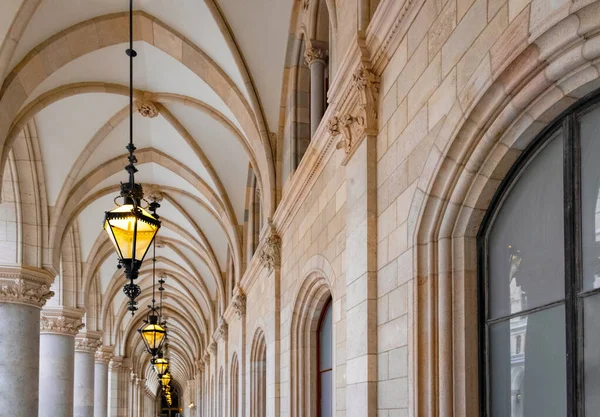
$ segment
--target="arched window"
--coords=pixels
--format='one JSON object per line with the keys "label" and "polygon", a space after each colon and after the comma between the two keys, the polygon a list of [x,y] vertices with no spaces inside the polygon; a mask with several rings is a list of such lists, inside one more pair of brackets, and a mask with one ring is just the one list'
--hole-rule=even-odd
{"label": "arched window", "polygon": [[318,382],[317,380],[318,387],[319,407],[318,417],[333,417],[333,357],[332,314],[331,301],[330,299],[323,311],[319,325],[318,336]]}
{"label": "arched window", "polygon": [[523,154],[498,191],[486,216],[479,236],[481,275],[480,279],[482,324],[482,379],[484,388],[485,414],[489,417],[584,417],[596,416],[600,407],[600,328],[598,317],[600,313],[600,95],[577,105],[546,129]]}
{"label": "arched window", "polygon": [[239,366],[237,356],[235,354],[232,360],[230,380],[230,417],[238,417],[239,415],[240,400],[239,397]]}
{"label": "arched window", "polygon": [[258,330],[253,341],[251,351],[251,408],[250,417],[266,417],[266,342],[264,334],[262,330]]}

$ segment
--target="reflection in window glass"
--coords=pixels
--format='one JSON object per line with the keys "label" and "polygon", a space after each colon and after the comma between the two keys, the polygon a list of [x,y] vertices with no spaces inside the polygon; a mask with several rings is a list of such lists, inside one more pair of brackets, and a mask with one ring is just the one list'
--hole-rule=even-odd
{"label": "reflection in window glass", "polygon": [[563,194],[562,181],[563,142],[562,137],[558,136],[549,142],[532,161],[511,190],[495,220],[489,236],[489,318],[497,318],[522,311],[562,299],[564,295],[564,257]]}
{"label": "reflection in window glass", "polygon": [[[564,305],[499,322],[490,326],[490,365],[491,417],[564,417],[566,413],[566,382]],[[521,354],[512,349],[512,341],[519,337],[527,341]]]}
{"label": "reflection in window glass", "polygon": [[600,160],[600,108],[597,108],[581,117],[581,173],[582,229],[583,275],[583,291],[600,288]]}

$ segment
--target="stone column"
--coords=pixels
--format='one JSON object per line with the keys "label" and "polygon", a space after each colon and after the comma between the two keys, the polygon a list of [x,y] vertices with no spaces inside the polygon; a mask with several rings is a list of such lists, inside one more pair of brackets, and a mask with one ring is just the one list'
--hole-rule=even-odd
{"label": "stone column", "polygon": [[10,410],[10,415],[14,417],[35,417],[38,413],[39,393],[38,388],[39,370],[40,308],[55,294],[49,289],[54,276],[45,270],[23,267],[0,267],[0,354],[10,361],[0,361],[0,410]]}
{"label": "stone column", "polygon": [[321,121],[325,110],[325,73],[327,50],[309,46],[305,52],[305,58],[310,70],[310,117],[311,137],[314,135]]}
{"label": "stone column", "polygon": [[85,332],[78,335],[75,340],[74,388],[74,404],[73,413],[74,417],[94,417],[94,394],[95,372],[95,352],[101,344],[100,338],[100,334],[96,332]]}
{"label": "stone column", "polygon": [[113,348],[110,346],[103,346],[96,351],[95,356],[95,373],[94,377],[95,381],[94,386],[94,417],[108,417],[108,370],[110,361],[113,355],[112,354]]}
{"label": "stone column", "polygon": [[62,307],[47,307],[41,312],[40,329],[40,369],[39,386],[40,392],[39,417],[73,417],[74,401],[74,356],[75,336],[83,326],[81,319],[82,311],[77,309]]}
{"label": "stone column", "polygon": [[123,357],[113,357],[109,364],[108,391],[108,417],[118,417],[118,410],[119,402],[118,404],[119,390],[119,376],[121,369],[123,365]]}

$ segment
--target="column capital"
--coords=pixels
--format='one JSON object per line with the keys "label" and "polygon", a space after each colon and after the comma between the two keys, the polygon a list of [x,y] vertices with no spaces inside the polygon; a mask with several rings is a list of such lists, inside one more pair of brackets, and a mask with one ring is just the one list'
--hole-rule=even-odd
{"label": "column capital", "polygon": [[50,298],[54,296],[54,292],[49,289],[54,279],[54,275],[50,272],[44,269],[25,266],[0,266],[0,302],[19,304],[42,308]]}
{"label": "column capital", "polygon": [[75,343],[75,352],[95,353],[102,344],[100,332],[85,331],[80,333],[76,336]]}
{"label": "column capital", "polygon": [[327,59],[328,52],[325,48],[321,48],[313,46],[308,46],[305,51],[304,56],[307,63],[309,67],[315,62],[319,61],[325,63],[326,57]]}
{"label": "column capital", "polygon": [[109,364],[113,358],[113,347],[111,346],[101,346],[96,350],[95,357],[95,361],[96,363],[105,364]]}
{"label": "column capital", "polygon": [[232,306],[237,317],[240,318],[244,317],[246,314],[246,296],[243,291],[238,285],[234,291],[234,296],[232,302]]}
{"label": "column capital", "polygon": [[260,247],[259,258],[266,267],[268,268],[269,272],[276,268],[280,268],[281,264],[281,239],[273,222],[269,219],[269,229]]}
{"label": "column capital", "polygon": [[85,327],[81,319],[84,313],[83,310],[74,308],[62,307],[46,307],[41,311],[40,326],[40,330],[41,334],[52,334],[72,336],[76,336],[79,331]]}

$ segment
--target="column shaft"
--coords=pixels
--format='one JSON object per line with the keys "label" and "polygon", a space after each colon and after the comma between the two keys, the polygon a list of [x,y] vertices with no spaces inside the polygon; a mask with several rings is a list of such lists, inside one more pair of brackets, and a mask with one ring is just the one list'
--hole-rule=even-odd
{"label": "column shaft", "polygon": [[39,376],[40,345],[39,341],[40,335],[40,307],[0,302],[0,345],[0,356],[11,359],[0,361],[0,385],[0,410],[9,411],[12,417],[27,417],[38,416],[38,388],[37,383]]}
{"label": "column shaft", "polygon": [[40,398],[39,417],[73,417],[74,371],[74,336],[55,334],[41,334],[40,339]]}
{"label": "column shaft", "polygon": [[94,390],[94,417],[108,417],[108,363],[101,361],[96,361],[95,366],[95,372],[94,379],[95,377]]}
{"label": "column shaft", "polygon": [[74,409],[73,413],[74,417],[94,417],[94,395],[95,367],[94,352],[84,351],[75,351],[74,386]]}
{"label": "column shaft", "polygon": [[311,137],[314,136],[323,116],[325,108],[325,68],[326,64],[324,60],[320,59],[315,59],[310,64],[311,85],[310,100]]}

